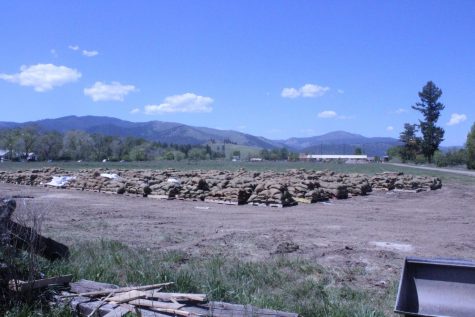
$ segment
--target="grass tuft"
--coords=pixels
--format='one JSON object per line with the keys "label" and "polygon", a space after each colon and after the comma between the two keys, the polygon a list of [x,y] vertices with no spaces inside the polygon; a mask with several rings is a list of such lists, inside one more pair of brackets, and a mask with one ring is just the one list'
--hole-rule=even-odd
{"label": "grass tuft", "polygon": [[386,295],[352,288],[347,285],[338,285],[335,281],[339,276],[318,265],[302,259],[293,259],[281,256],[264,261],[248,262],[237,259],[226,259],[219,257],[213,257],[209,259],[193,258],[182,252],[154,252],[141,249],[133,249],[115,241],[101,241],[96,243],[81,244],[73,248],[70,260],[52,263],[42,262],[44,272],[49,276],[64,274],[72,274],[76,280],[82,278],[121,285],[140,285],[173,281],[177,283],[166,290],[170,291],[206,293],[211,300],[254,305],[260,307],[296,312],[306,317],[321,316],[383,316],[390,310],[388,298],[394,296],[392,288]]}

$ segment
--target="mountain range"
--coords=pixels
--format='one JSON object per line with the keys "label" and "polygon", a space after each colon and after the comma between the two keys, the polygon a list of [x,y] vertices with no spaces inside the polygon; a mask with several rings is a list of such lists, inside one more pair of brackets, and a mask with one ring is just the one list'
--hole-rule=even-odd
{"label": "mountain range", "polygon": [[319,154],[353,154],[355,149],[359,146],[367,155],[385,155],[388,148],[401,144],[397,139],[385,137],[368,137],[343,131],[336,131],[318,136],[298,138],[294,137],[284,140],[273,140],[262,137],[231,130],[223,130],[191,126],[179,123],[158,121],[140,122],[132,122],[110,117],[94,116],[68,116],[54,119],[46,119],[21,123],[11,122],[0,122],[0,129],[4,129],[34,125],[46,130],[55,130],[63,133],[72,130],[79,130],[91,133],[98,133],[108,135],[124,137],[137,137],[164,143],[185,144],[204,144],[212,140],[219,142],[227,140],[240,145],[269,149],[285,147],[292,151]]}

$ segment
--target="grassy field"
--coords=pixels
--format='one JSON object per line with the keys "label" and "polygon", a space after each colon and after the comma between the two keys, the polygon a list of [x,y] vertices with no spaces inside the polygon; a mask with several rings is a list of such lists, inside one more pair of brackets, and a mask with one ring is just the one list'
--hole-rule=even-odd
{"label": "grassy field", "polygon": [[329,170],[341,173],[361,173],[369,175],[384,172],[402,172],[406,174],[432,176],[441,178],[443,182],[448,181],[460,182],[467,184],[471,184],[475,183],[475,177],[460,175],[439,171],[420,170],[408,167],[400,167],[382,163],[356,164],[348,164],[333,162],[326,163],[306,162],[269,161],[257,162],[233,162],[229,160],[218,160],[210,161],[159,161],[137,162],[108,162],[104,163],[100,162],[54,162],[50,163],[46,162],[6,162],[0,163],[0,170],[12,171],[56,166],[68,170],[75,170],[95,168],[124,169],[161,169],[172,168],[178,170],[211,170],[215,169],[220,170],[236,170],[242,168],[252,171],[284,171],[288,169]]}
{"label": "grassy field", "polygon": [[[319,316],[373,316],[386,316],[391,311],[396,290],[395,284],[381,292],[370,291],[353,288],[342,281],[350,281],[355,272],[334,270],[330,271],[312,262],[281,256],[262,262],[245,262],[239,259],[226,259],[219,257],[213,257],[205,260],[191,257],[181,252],[156,253],[141,249],[132,249],[118,242],[100,241],[95,243],[76,245],[69,260],[55,263],[41,262],[41,271],[48,276],[63,274],[73,274],[75,280],[83,278],[123,285],[140,285],[173,281],[175,285],[166,290],[171,291],[206,293],[210,299],[235,303],[250,304],[260,307],[296,312],[306,317]],[[64,310],[40,311],[39,305],[29,305],[17,306],[5,314],[10,317],[31,316],[70,316],[70,312]]]}
{"label": "grassy field", "polygon": [[[111,240],[72,245],[72,254],[69,260],[55,263],[41,262],[40,270],[47,276],[62,274],[73,274],[74,279],[90,279],[122,285],[147,284],[173,281],[177,283],[168,291],[198,292],[208,294],[211,300],[218,300],[296,312],[306,317],[319,316],[391,316],[395,298],[397,282],[393,281],[387,289],[365,289],[357,288],[351,284],[352,276],[363,273],[337,268],[325,268],[313,262],[293,257],[277,256],[265,261],[246,262],[240,259],[215,256],[206,259],[193,257],[182,252],[164,253],[142,249],[135,249]],[[291,162],[234,162],[220,161],[181,162],[169,161],[108,163],[92,162],[17,163],[9,162],[0,163],[0,170],[14,171],[54,166],[70,170],[97,168],[124,169],[158,169],[173,168],[179,170],[208,169],[229,170],[243,169],[258,171],[274,170],[283,171],[288,169],[329,170],[345,173],[362,173],[370,175],[381,172],[396,171],[408,174],[427,175],[440,177],[444,182],[475,183],[474,177],[381,164],[354,164]],[[33,303],[14,305],[6,311],[0,308],[0,314],[10,317],[37,316],[72,316],[70,311],[58,309],[50,310],[48,305],[37,301]]]}

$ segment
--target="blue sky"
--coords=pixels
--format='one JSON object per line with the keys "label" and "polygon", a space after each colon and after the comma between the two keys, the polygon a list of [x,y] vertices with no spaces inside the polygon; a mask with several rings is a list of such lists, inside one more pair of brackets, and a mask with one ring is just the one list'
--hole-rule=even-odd
{"label": "blue sky", "polygon": [[132,121],[162,120],[223,129],[232,129],[276,139],[298,136],[317,135],[336,130],[344,130],[369,136],[398,136],[405,122],[416,123],[420,116],[411,106],[418,101],[418,92],[427,81],[432,80],[443,90],[442,101],[446,106],[438,123],[447,131],[445,145],[462,145],[475,117],[475,1],[445,1],[204,1],[1,1],[0,6],[0,121],[18,122],[71,115],[105,115]]}

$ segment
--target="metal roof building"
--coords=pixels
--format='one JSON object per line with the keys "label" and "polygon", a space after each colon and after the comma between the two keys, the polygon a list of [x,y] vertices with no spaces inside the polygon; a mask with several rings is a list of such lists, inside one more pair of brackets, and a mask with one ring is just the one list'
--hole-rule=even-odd
{"label": "metal roof building", "polygon": [[368,160],[368,156],[366,155],[344,155],[340,154],[324,155],[304,154],[302,154],[298,157],[302,160],[349,160],[347,159],[356,160]]}

